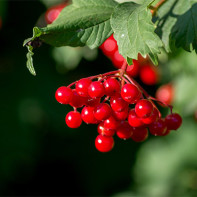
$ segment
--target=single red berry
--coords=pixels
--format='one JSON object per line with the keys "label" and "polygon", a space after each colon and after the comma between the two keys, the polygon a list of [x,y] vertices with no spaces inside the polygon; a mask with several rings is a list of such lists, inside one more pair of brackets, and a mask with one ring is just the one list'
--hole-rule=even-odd
{"label": "single red berry", "polygon": [[88,106],[94,107],[98,105],[100,102],[100,98],[96,98],[86,97],[85,105]]}
{"label": "single red berry", "polygon": [[162,85],[156,92],[156,96],[157,100],[161,101],[162,102],[167,104],[171,104],[173,102],[174,96],[174,89],[172,84],[164,84],[166,85]]}
{"label": "single red berry", "polygon": [[98,123],[98,119],[97,121],[96,118],[94,116],[94,107],[85,106],[85,108],[84,106],[81,112],[81,116],[83,121],[88,124],[94,124]]}
{"label": "single red berry", "polygon": [[141,142],[146,140],[148,136],[148,132],[147,128],[143,127],[133,127],[133,135],[131,137],[133,141],[137,142]]}
{"label": "single red berry", "polygon": [[167,131],[167,127],[165,121],[162,119],[160,119],[156,121],[149,125],[149,130],[151,134],[157,136],[161,136]]}
{"label": "single red berry", "polygon": [[95,107],[94,111],[94,115],[96,119],[101,121],[106,119],[110,117],[112,111],[110,106],[106,103],[103,103],[99,104],[99,105]]}
{"label": "single red berry", "polygon": [[116,95],[114,94],[119,93],[120,89],[120,85],[119,81],[118,81],[114,78],[110,77],[112,78],[107,78],[109,79],[105,80],[104,84],[105,92],[106,95],[111,96]]}
{"label": "single red berry", "polygon": [[88,97],[89,96],[88,92],[88,88],[92,82],[91,80],[87,78],[82,78],[84,79],[80,79],[76,84],[76,90],[79,95],[83,97]]}
{"label": "single red berry", "polygon": [[139,61],[133,60],[133,65],[128,66],[130,65],[128,65],[126,71],[127,74],[132,77],[136,77],[137,76],[139,72],[140,66],[138,62]]}
{"label": "single red berry", "polygon": [[126,120],[128,116],[129,111],[129,107],[124,108],[122,111],[113,111],[113,116],[118,120]]}
{"label": "single red berry", "polygon": [[133,132],[133,128],[129,125],[129,123],[125,121],[121,121],[120,125],[117,129],[116,133],[119,138],[124,139],[128,139],[132,136]]}
{"label": "single red berry", "polygon": [[135,127],[140,127],[145,124],[141,121],[141,117],[140,119],[136,114],[135,109],[131,109],[129,112],[128,119],[128,124],[129,122],[130,126]]}
{"label": "single red berry", "polygon": [[158,120],[159,118],[159,114],[158,109],[154,108],[152,113],[149,117],[143,118],[140,120],[145,124],[150,124]]}
{"label": "single red berry", "polygon": [[116,131],[111,129],[106,129],[104,126],[104,122],[102,122],[98,125],[97,129],[98,133],[102,135],[110,137],[110,136],[114,136],[114,135]]}
{"label": "single red berry", "polygon": [[79,112],[75,111],[73,111],[69,112],[66,116],[65,121],[68,127],[72,128],[76,128],[80,127],[81,123],[82,123],[81,114]]}
{"label": "single red berry", "polygon": [[69,104],[73,107],[78,108],[83,107],[81,106],[85,105],[86,100],[84,99],[86,98],[82,97],[79,95],[78,94],[74,88],[72,91],[73,92],[73,96],[72,99]]}
{"label": "single red berry", "polygon": [[129,104],[125,101],[123,99],[120,94],[116,94],[116,95],[111,97],[110,102],[110,104],[113,110],[116,111],[122,111],[127,107],[128,107]]}
{"label": "single red berry", "polygon": [[104,127],[107,129],[111,129],[116,130],[119,125],[119,121],[118,121],[112,116],[111,115],[108,119],[104,120]]}
{"label": "single red berry", "polygon": [[109,137],[101,135],[98,135],[96,138],[95,142],[95,146],[98,151],[103,152],[108,152],[112,150],[114,146],[114,141],[113,137]]}
{"label": "single red berry", "polygon": [[126,84],[122,87],[121,91],[121,95],[123,99],[127,102],[131,104],[135,102],[133,101],[137,100],[135,99],[138,98],[141,93],[137,87],[135,85],[131,84]]}
{"label": "single red berry", "polygon": [[104,96],[105,92],[105,90],[103,84],[99,81],[95,81],[91,83],[88,89],[88,93],[91,98],[99,98],[103,96]]}
{"label": "single red berry", "polygon": [[168,129],[171,130],[176,130],[180,127],[182,123],[182,119],[180,115],[176,113],[172,113],[172,114],[167,115],[165,119],[166,124]]}
{"label": "single red berry", "polygon": [[113,34],[105,41],[104,42],[100,47],[102,51],[105,55],[109,57],[113,56],[114,53],[117,49],[118,48],[117,43],[113,36]]}
{"label": "single red berry", "polygon": [[53,6],[47,10],[46,14],[45,15],[45,19],[47,23],[47,24],[51,24],[54,20],[56,20],[62,10],[66,5],[65,3],[63,4],[61,4]]}
{"label": "single red berry", "polygon": [[141,65],[150,64],[150,60],[148,56],[145,57],[145,58],[140,54],[138,54],[138,60],[137,60],[140,65],[141,67]]}
{"label": "single red berry", "polygon": [[142,66],[139,72],[139,76],[142,82],[147,85],[153,85],[157,84],[157,83],[159,80],[159,73],[157,68],[153,66],[148,64],[149,65],[146,65]]}
{"label": "single red berry", "polygon": [[63,104],[67,104],[72,100],[73,96],[73,94],[72,89],[68,88],[69,87],[61,86],[63,87],[59,87],[56,92],[55,95],[56,100],[60,103]]}
{"label": "single red berry", "polygon": [[112,57],[112,62],[115,67],[119,69],[120,68],[121,68],[125,60],[123,56],[119,53],[118,48],[114,53]]}
{"label": "single red berry", "polygon": [[149,100],[145,99],[142,99],[138,101],[135,106],[135,111],[138,117],[143,118],[149,117],[152,113],[154,108],[152,104]]}

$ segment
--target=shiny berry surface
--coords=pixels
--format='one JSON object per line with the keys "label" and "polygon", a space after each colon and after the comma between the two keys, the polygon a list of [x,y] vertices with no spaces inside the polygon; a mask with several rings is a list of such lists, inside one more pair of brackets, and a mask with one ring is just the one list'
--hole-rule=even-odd
{"label": "shiny berry surface", "polygon": [[182,119],[180,115],[176,113],[172,113],[172,114],[167,115],[165,119],[166,124],[168,129],[171,130],[176,130],[180,127],[182,123]]}
{"label": "shiny berry surface", "polygon": [[56,92],[55,95],[56,100],[60,103],[63,104],[67,104],[71,101],[73,97],[73,93],[71,89],[67,87],[63,86],[61,87],[59,87]]}
{"label": "shiny berry surface", "polygon": [[66,116],[65,121],[68,127],[72,128],[76,128],[80,127],[81,123],[82,123],[81,114],[79,112],[75,111],[73,111],[69,112]]}
{"label": "shiny berry surface", "polygon": [[111,129],[106,129],[104,126],[104,122],[102,122],[98,125],[97,129],[98,133],[102,135],[110,137],[110,136],[114,136],[114,135],[116,131]]}
{"label": "shiny berry surface", "polygon": [[104,121],[104,127],[107,129],[111,129],[116,130],[119,125],[119,121],[118,121],[112,116],[109,117],[109,118]]}
{"label": "shiny berry surface", "polygon": [[149,117],[145,118],[141,118],[141,121],[145,124],[150,124],[158,120],[159,118],[159,113],[157,109],[155,108],[154,108],[152,113]]}
{"label": "shiny berry surface", "polygon": [[145,118],[150,116],[153,111],[154,108],[152,104],[149,100],[145,99],[142,99],[138,101],[135,106],[135,111],[138,117]]}
{"label": "shiny berry surface", "polygon": [[89,85],[93,82],[89,79],[85,78],[84,79],[80,79],[76,84],[76,90],[79,95],[83,97],[88,97],[89,96],[88,91],[88,89]]}
{"label": "shiny berry surface", "polygon": [[109,79],[105,80],[104,84],[105,92],[106,95],[111,96],[116,95],[114,94],[119,93],[120,89],[120,82],[118,81],[114,78],[107,78]]}
{"label": "shiny berry surface", "polygon": [[138,62],[139,61],[133,60],[133,65],[128,66],[130,65],[128,65],[126,71],[127,74],[132,77],[136,77],[138,75],[140,68],[140,66]]}
{"label": "shiny berry surface", "polygon": [[145,141],[148,137],[148,129],[144,127],[135,127],[137,128],[133,127],[133,135],[131,136],[132,140],[136,142],[140,142]]}
{"label": "shiny berry surface", "polygon": [[113,116],[118,120],[126,120],[128,116],[129,111],[129,107],[124,108],[122,111],[113,111]]}
{"label": "shiny berry surface", "polygon": [[124,121],[122,121],[117,129],[116,133],[119,138],[124,139],[128,139],[132,136],[133,132],[133,128],[130,126],[128,122]]}
{"label": "shiny berry surface", "polygon": [[106,119],[110,117],[112,111],[110,106],[106,103],[103,103],[99,104],[99,105],[95,107],[94,111],[94,115],[97,120],[101,120],[101,121]]}
{"label": "shiny berry surface", "polygon": [[157,120],[159,121],[153,122],[153,123],[149,125],[149,130],[151,134],[157,136],[161,136],[167,131],[167,127],[165,121],[162,119]]}
{"label": "shiny berry surface", "polygon": [[132,84],[126,84],[122,87],[121,91],[121,95],[123,99],[127,102],[133,104],[137,97],[139,97],[140,93],[139,89],[134,85]]}
{"label": "shiny berry surface", "polygon": [[99,98],[103,96],[104,96],[105,92],[105,91],[104,87],[102,83],[98,81],[95,81],[91,83],[88,89],[88,93],[91,98]]}
{"label": "shiny berry surface", "polygon": [[123,99],[120,94],[118,94],[116,95],[112,97],[111,96],[110,102],[111,108],[115,111],[123,111],[127,106],[128,108],[128,103],[124,100]]}
{"label": "shiny berry surface", "polygon": [[96,124],[98,122],[94,116],[94,107],[87,106],[83,107],[83,108],[81,112],[81,116],[83,121],[88,124]]}
{"label": "shiny berry surface", "polygon": [[73,92],[73,96],[72,99],[69,104],[73,107],[78,108],[83,107],[81,106],[85,105],[86,99],[85,98],[80,96],[76,91],[74,88],[72,91]]}
{"label": "shiny berry surface", "polygon": [[141,117],[140,119],[136,114],[135,109],[131,109],[129,112],[128,119],[128,123],[129,121],[130,126],[135,127],[139,127],[145,124],[141,121]]}
{"label": "shiny berry surface", "polygon": [[95,146],[98,151],[103,152],[108,152],[112,150],[114,146],[114,141],[113,137],[109,137],[101,135],[98,135],[95,140]]}

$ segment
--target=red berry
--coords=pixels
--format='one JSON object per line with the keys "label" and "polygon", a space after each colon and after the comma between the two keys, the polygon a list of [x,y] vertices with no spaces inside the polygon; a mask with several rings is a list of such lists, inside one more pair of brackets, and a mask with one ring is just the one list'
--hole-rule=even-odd
{"label": "red berry", "polygon": [[136,114],[135,109],[131,109],[129,112],[128,119],[129,124],[133,127],[139,127],[145,124],[141,121],[141,120]]}
{"label": "red berry", "polygon": [[111,115],[108,119],[104,120],[104,127],[107,129],[111,129],[116,130],[119,125],[119,121],[118,121],[112,116]]}
{"label": "red berry", "polygon": [[113,137],[109,137],[100,135],[99,134],[96,138],[95,142],[95,146],[98,151],[103,152],[108,152],[112,150],[114,146],[114,141]]}
{"label": "red berry", "polygon": [[128,114],[129,108],[127,107],[125,108],[121,111],[120,112],[118,111],[113,111],[113,116],[118,120],[126,120],[128,116]]}
{"label": "red berry", "polygon": [[140,67],[138,61],[134,60],[133,61],[133,65],[128,66],[130,65],[128,65],[126,71],[126,73],[132,77],[136,77],[138,75]]}
{"label": "red berry", "polygon": [[138,98],[141,93],[137,87],[135,85],[131,84],[126,84],[122,87],[121,91],[121,95],[123,99],[127,102],[131,104],[135,102],[133,101],[137,100],[135,99]]}
{"label": "red berry", "polygon": [[95,81],[91,83],[88,89],[88,93],[91,98],[99,98],[103,96],[104,96],[105,92],[105,90],[103,84],[99,81]]}
{"label": "red berry", "polygon": [[165,121],[162,119],[160,119],[156,121],[149,125],[149,130],[151,134],[157,136],[161,136],[167,131],[167,127]]}
{"label": "red berry", "polygon": [[99,104],[99,105],[95,107],[94,111],[94,115],[97,120],[101,120],[101,121],[106,119],[110,117],[111,113],[111,111],[112,111],[110,106],[106,103],[103,103]]}
{"label": "red berry", "polygon": [[171,130],[176,130],[180,127],[182,123],[182,119],[180,115],[176,113],[172,113],[172,114],[167,115],[165,119],[166,124],[168,129]]}
{"label": "red berry", "polygon": [[133,130],[131,126],[130,126],[128,122],[124,121],[123,120],[120,124],[120,125],[117,130],[116,133],[119,138],[124,139],[128,139],[132,136],[133,132]]}
{"label": "red berry", "polygon": [[65,120],[68,127],[72,128],[76,128],[80,127],[81,123],[82,123],[81,114],[79,112],[75,111],[70,111],[72,112],[69,112],[66,116]]}
{"label": "red berry", "polygon": [[97,129],[98,133],[102,135],[107,136],[109,137],[114,135],[116,131],[111,129],[106,129],[104,126],[104,122],[102,122],[98,125]]}
{"label": "red berry", "polygon": [[56,100],[60,103],[63,104],[67,104],[72,100],[73,96],[73,94],[72,89],[68,88],[69,87],[61,86],[63,87],[59,87],[56,92],[55,95]]}
{"label": "red berry", "polygon": [[123,99],[120,94],[118,94],[116,95],[112,97],[111,96],[110,103],[110,104],[113,110],[116,111],[123,111],[127,106],[128,108],[128,103],[125,101]]}
{"label": "red berry", "polygon": [[147,128],[143,127],[133,127],[133,135],[131,137],[133,141],[137,142],[141,142],[146,140],[148,136],[148,132]]}
{"label": "red berry", "polygon": [[83,121],[88,124],[96,124],[98,122],[94,116],[94,107],[85,106],[85,108],[84,106],[81,112],[81,116]]}
{"label": "red berry", "polygon": [[94,107],[97,106],[100,102],[100,98],[95,98],[87,97],[86,100],[85,105],[88,106]]}
{"label": "red berry", "polygon": [[71,90],[73,91],[73,95],[72,99],[69,104],[73,107],[78,108],[83,107],[81,106],[85,105],[85,101],[86,101],[84,97],[79,96],[75,89]]}
{"label": "red berry", "polygon": [[119,81],[118,81],[114,78],[110,77],[112,78],[109,78],[104,82],[105,94],[109,96],[113,96],[114,95],[120,91],[120,85]]}
{"label": "red berry", "polygon": [[120,69],[123,64],[125,60],[123,56],[119,53],[118,48],[114,53],[112,57],[112,62],[115,67],[119,69],[119,67]]}
{"label": "red berry", "polygon": [[173,100],[174,96],[174,89],[172,84],[165,84],[167,85],[163,85],[157,90],[156,95],[157,100],[161,101],[162,102],[167,104],[171,104]]}
{"label": "red berry", "polygon": [[113,36],[113,33],[100,47],[104,54],[109,57],[113,56],[114,52],[116,51],[118,46],[117,47],[117,43]]}
{"label": "red berry", "polygon": [[149,117],[152,113],[154,108],[152,104],[149,100],[143,99],[141,100],[140,100],[136,103],[135,107],[135,111],[138,117],[143,118]]}
{"label": "red berry", "polygon": [[144,84],[149,85],[155,85],[159,80],[159,76],[158,69],[155,67],[151,65],[145,65],[143,66],[142,66],[139,72],[140,79],[141,79]]}
{"label": "red berry", "polygon": [[86,78],[82,79],[80,79],[76,84],[76,90],[79,95],[83,97],[88,97],[89,96],[88,92],[88,88],[89,86],[92,82],[90,79]]}
{"label": "red berry", "polygon": [[140,120],[145,124],[150,124],[158,120],[159,116],[159,113],[157,109],[155,108],[154,108],[152,113],[149,117],[143,118]]}
{"label": "red berry", "polygon": [[56,21],[56,19],[59,15],[61,11],[66,5],[65,3],[63,4],[61,4],[53,6],[52,7],[48,9],[45,15],[45,19],[47,23],[47,24],[51,24],[55,19]]}

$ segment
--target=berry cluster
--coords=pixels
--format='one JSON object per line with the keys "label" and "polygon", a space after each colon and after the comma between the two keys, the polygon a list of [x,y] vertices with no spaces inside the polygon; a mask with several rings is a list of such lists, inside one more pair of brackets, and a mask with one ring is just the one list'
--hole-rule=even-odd
{"label": "berry cluster", "polygon": [[[73,83],[66,87],[64,86],[58,88],[55,95],[57,101],[62,104],[69,104],[75,109],[66,115],[65,121],[68,127],[73,128],[77,128],[84,122],[87,124],[98,124],[98,135],[95,141],[96,149],[102,152],[108,152],[113,148],[114,144],[113,136],[116,134],[120,139],[131,139],[134,141],[139,142],[143,141],[147,138],[149,133],[155,136],[163,136],[168,135],[171,130],[177,130],[181,125],[182,119],[178,113],[172,113],[172,107],[164,103],[164,104],[171,108],[171,113],[164,118],[162,118],[160,112],[153,101],[158,101],[154,98],[150,97],[144,89],[132,78],[126,74],[127,65],[125,62],[121,69],[100,75],[81,79]],[[71,89],[72,85],[75,87]]]}
{"label": "berry cluster", "polygon": [[[139,76],[139,77],[144,84],[149,85],[154,85],[158,83],[160,77],[159,74],[158,68],[152,65],[148,58],[146,58],[146,59],[139,55],[138,60],[133,60],[133,65],[128,66],[126,72],[130,77],[135,77]],[[118,48],[117,41],[114,39],[113,34],[100,46],[100,48],[105,55],[111,60],[114,66],[118,69],[120,69],[125,60],[123,56],[119,53]]]}

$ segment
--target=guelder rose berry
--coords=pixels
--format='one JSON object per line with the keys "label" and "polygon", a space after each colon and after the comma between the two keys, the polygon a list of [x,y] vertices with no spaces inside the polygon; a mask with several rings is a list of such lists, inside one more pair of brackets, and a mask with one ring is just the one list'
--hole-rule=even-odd
{"label": "guelder rose berry", "polygon": [[106,103],[103,103],[99,104],[99,105],[95,107],[94,111],[94,115],[96,119],[101,121],[106,119],[109,118],[110,114],[111,116],[111,111],[112,111],[110,106]]}
{"label": "guelder rose berry", "polygon": [[56,92],[55,95],[56,100],[60,103],[63,104],[67,104],[71,101],[73,97],[73,93],[71,89],[67,87],[63,86],[61,87],[59,87]]}
{"label": "guelder rose berry", "polygon": [[166,123],[168,129],[171,130],[176,130],[180,127],[182,123],[182,119],[180,115],[176,113],[172,113],[172,114],[167,115],[165,119],[165,123]]}
{"label": "guelder rose berry", "polygon": [[120,85],[119,81],[118,81],[114,78],[107,78],[109,79],[105,80],[104,85],[105,90],[105,94],[109,96],[113,96],[114,95],[120,91]]}
{"label": "guelder rose berry", "polygon": [[95,146],[98,151],[103,152],[108,152],[112,150],[114,146],[114,141],[113,137],[109,137],[100,135],[99,134],[96,138],[95,142]]}
{"label": "guelder rose berry", "polygon": [[68,127],[72,128],[76,128],[80,127],[81,123],[82,123],[81,114],[79,112],[75,111],[70,111],[72,112],[69,112],[66,116],[65,120]]}
{"label": "guelder rose berry", "polygon": [[141,100],[140,100],[136,103],[135,107],[135,111],[138,117],[142,118],[149,117],[152,113],[154,109],[152,104],[149,100],[143,99]]}
{"label": "guelder rose berry", "polygon": [[105,90],[103,84],[99,81],[96,81],[92,82],[88,88],[88,93],[91,98],[99,98],[103,96],[104,96],[105,92]]}
{"label": "guelder rose berry", "polygon": [[104,127],[104,123],[102,122],[98,125],[97,129],[98,133],[102,135],[107,136],[109,137],[114,135],[116,131],[116,130],[111,129],[107,129]]}
{"label": "guelder rose berry", "polygon": [[124,139],[128,139],[132,136],[133,132],[133,128],[130,126],[128,122],[124,121],[122,121],[117,129],[116,133],[119,138]]}
{"label": "guelder rose berry", "polygon": [[80,79],[76,84],[76,90],[79,95],[83,97],[88,97],[89,96],[88,92],[88,88],[89,86],[92,82],[90,79],[86,78],[82,79]]}

